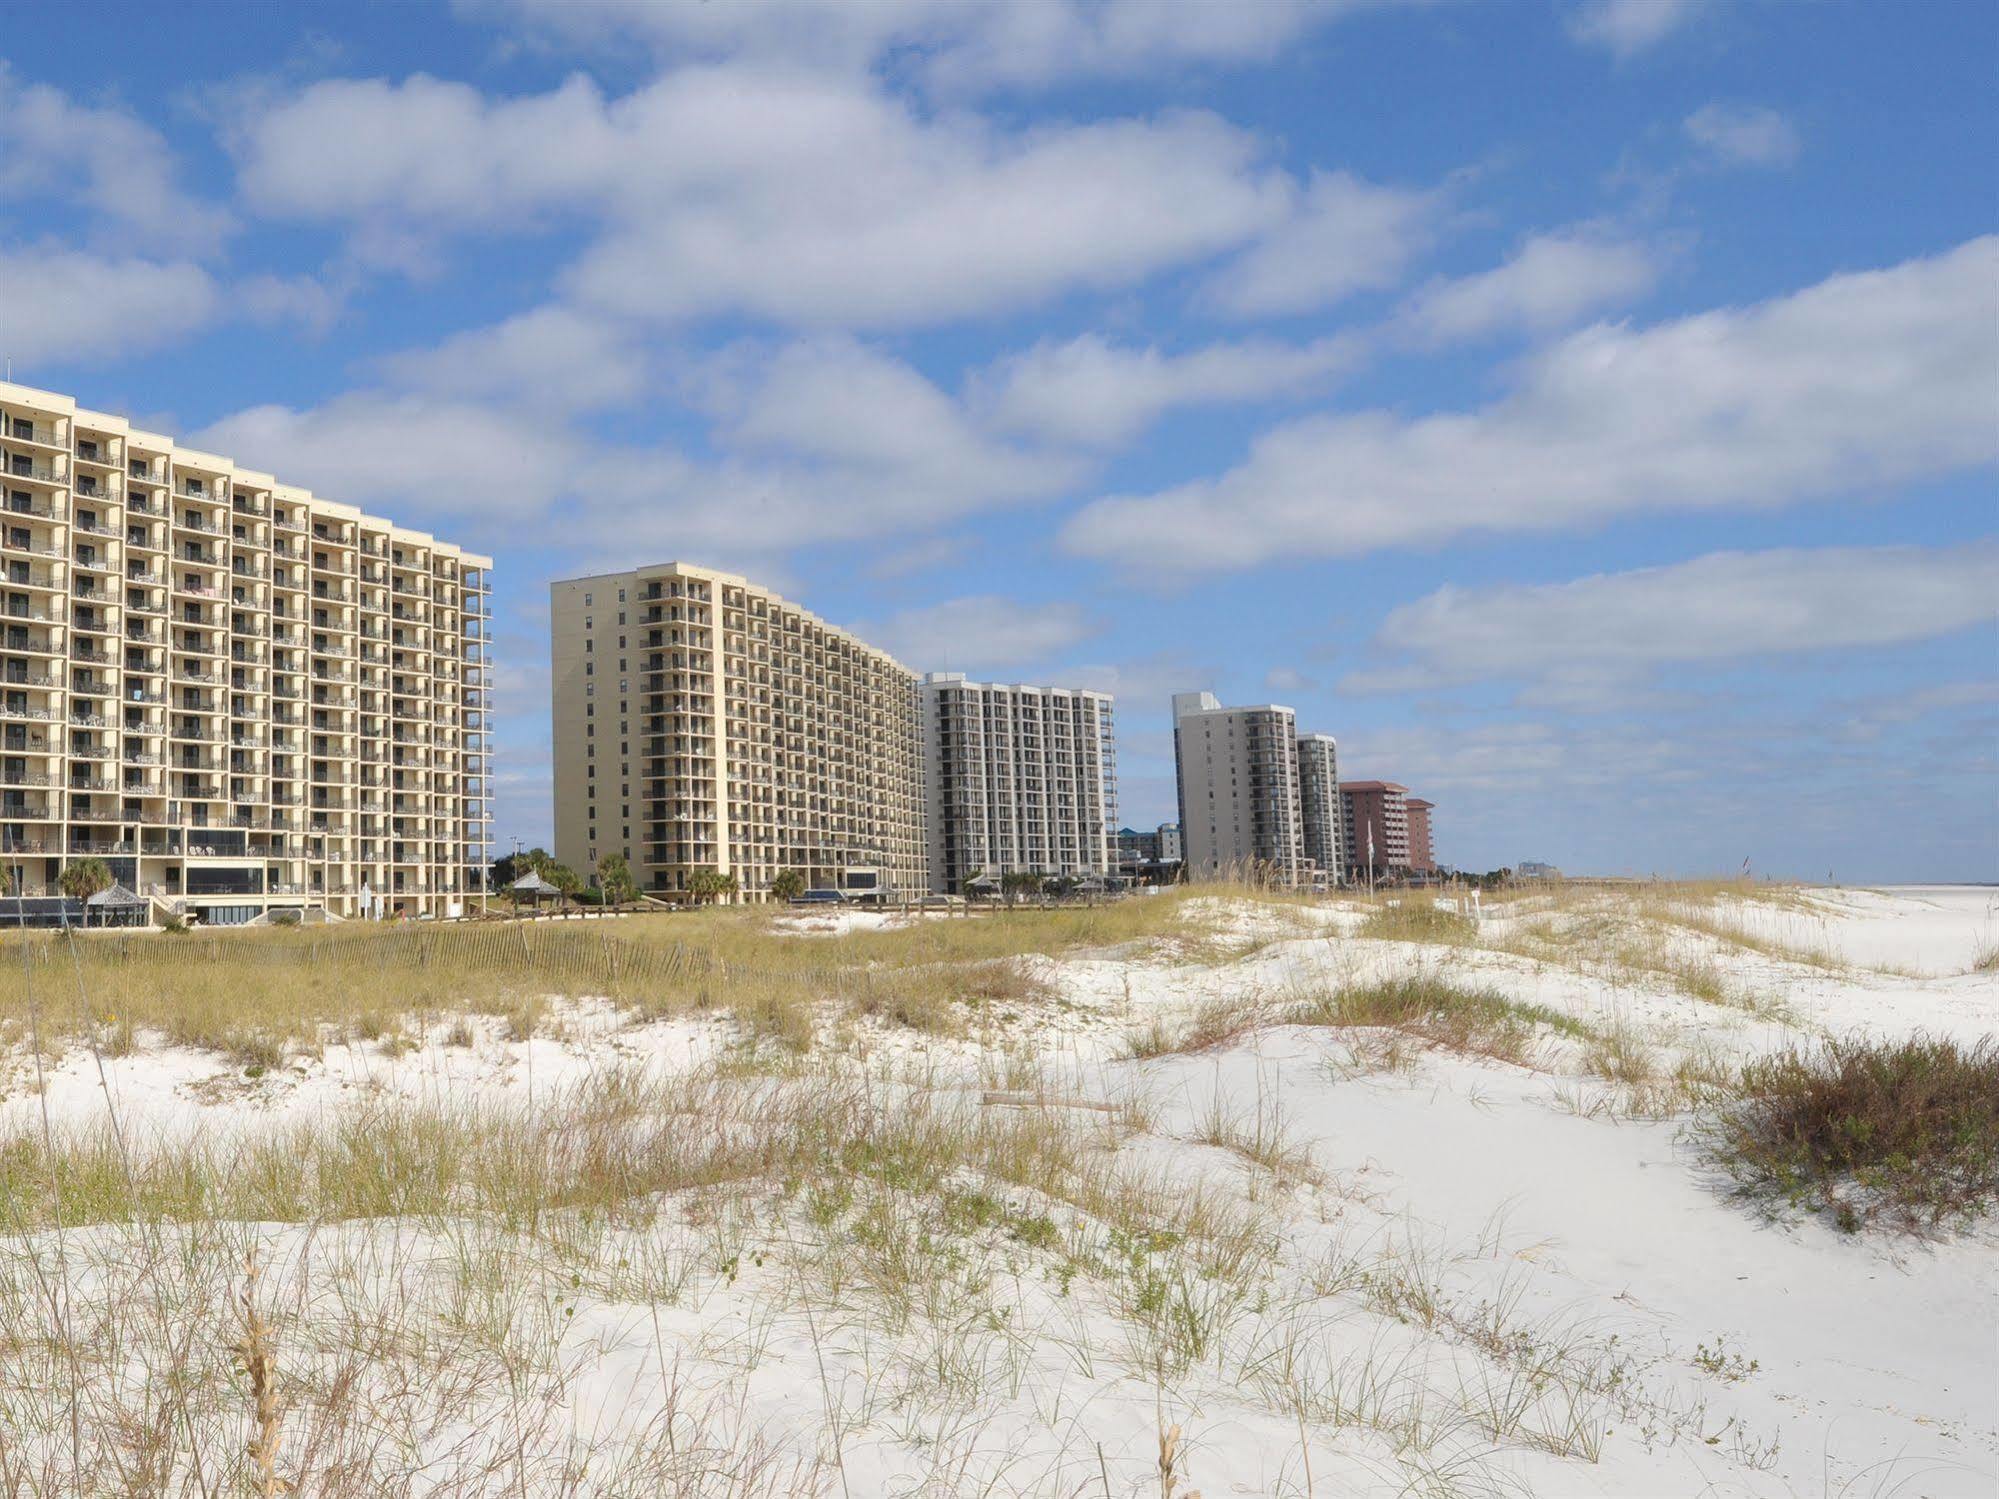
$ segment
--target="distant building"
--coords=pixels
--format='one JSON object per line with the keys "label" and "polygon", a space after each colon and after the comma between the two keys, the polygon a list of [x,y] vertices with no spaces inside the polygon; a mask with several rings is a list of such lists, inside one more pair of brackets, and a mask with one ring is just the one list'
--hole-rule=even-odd
{"label": "distant building", "polygon": [[1336,739],[1331,734],[1307,733],[1297,737],[1298,780],[1301,818],[1301,837],[1304,856],[1328,884],[1338,884],[1346,862],[1343,831],[1344,821],[1338,774]]}
{"label": "distant building", "polygon": [[1158,859],[1164,863],[1179,863],[1185,859],[1180,825],[1176,823],[1159,824],[1156,834]]}
{"label": "distant building", "polygon": [[1556,866],[1549,863],[1538,861],[1521,861],[1516,867],[1516,877],[1523,879],[1550,880],[1559,880],[1564,878],[1563,872]]}
{"label": "distant building", "polygon": [[1119,867],[1126,869],[1157,861],[1160,856],[1160,842],[1158,833],[1141,831],[1126,827],[1118,830],[1116,839]]}
{"label": "distant building", "polygon": [[1115,756],[1111,696],[1077,688],[971,683],[961,673],[929,673],[922,682],[922,711],[928,803],[928,863],[933,890],[961,895],[976,881],[996,882],[1009,872],[1102,881],[1116,871],[1124,830],[1116,831]]}
{"label": "distant building", "polygon": [[1432,841],[1432,819],[1433,803],[1420,798],[1408,797],[1404,802],[1407,817],[1410,872],[1420,874],[1433,874],[1436,869]]}
{"label": "distant building", "polygon": [[1187,873],[1195,879],[1232,873],[1289,886],[1298,883],[1303,863],[1295,713],[1290,708],[1272,704],[1225,709],[1210,692],[1178,693],[1172,698],[1181,829]]}
{"label": "distant building", "polygon": [[1344,833],[1347,868],[1363,877],[1371,870],[1378,875],[1410,868],[1409,824],[1406,787],[1392,782],[1370,780],[1345,783],[1341,788],[1345,826]]}

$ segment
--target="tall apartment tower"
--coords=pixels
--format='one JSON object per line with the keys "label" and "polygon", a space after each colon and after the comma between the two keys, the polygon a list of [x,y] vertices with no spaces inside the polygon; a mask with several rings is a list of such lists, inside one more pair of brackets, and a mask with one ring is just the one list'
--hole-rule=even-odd
{"label": "tall apartment tower", "polygon": [[1340,793],[1336,738],[1322,733],[1300,733],[1297,742],[1298,772],[1303,854],[1323,883],[1338,885],[1345,863],[1343,800]]}
{"label": "tall apartment tower", "polygon": [[78,408],[74,399],[5,382],[0,402],[0,869],[18,917],[58,919],[46,902],[68,861],[97,855],[125,887],[209,924],[236,924],[273,912],[319,908],[341,915],[458,915],[483,878],[490,838],[490,559],[132,426],[123,418]]}
{"label": "tall apartment tower", "polygon": [[1372,866],[1376,873],[1410,868],[1409,817],[1407,807],[1407,788],[1396,783],[1372,780],[1348,782],[1341,789],[1346,825],[1346,859],[1349,868],[1363,874]]}
{"label": "tall apartment tower", "polygon": [[919,696],[917,676],[886,654],[741,576],[674,562],[552,583],[553,681],[556,856],[582,874],[612,852],[625,856],[641,889],[662,894],[687,891],[689,877],[702,870],[734,876],[742,899],[764,899],[779,872],[795,869],[813,888],[837,888],[864,895],[919,895],[927,889]]}
{"label": "tall apartment tower", "polygon": [[1113,707],[1110,695],[1086,690],[970,682],[960,673],[931,673],[922,683],[922,718],[928,793],[928,864],[933,889],[963,895],[971,884],[1017,872],[1062,877],[1106,879],[1116,871],[1116,788]]}
{"label": "tall apartment tower", "polygon": [[1180,824],[1189,879],[1232,873],[1285,885],[1298,884],[1304,859],[1295,714],[1290,708],[1276,705],[1224,708],[1210,692],[1174,694],[1173,703]]}
{"label": "tall apartment tower", "polygon": [[1406,797],[1405,802],[1408,829],[1409,865],[1412,873],[1433,874],[1436,869],[1432,838],[1432,815],[1434,804],[1422,798]]}

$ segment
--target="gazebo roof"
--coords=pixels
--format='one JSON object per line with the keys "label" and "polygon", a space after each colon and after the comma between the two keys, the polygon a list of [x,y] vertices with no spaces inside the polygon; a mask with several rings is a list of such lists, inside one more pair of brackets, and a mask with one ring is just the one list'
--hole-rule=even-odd
{"label": "gazebo roof", "polygon": [[95,907],[124,907],[143,906],[148,904],[148,900],[121,884],[115,883],[110,887],[87,898],[85,905]]}
{"label": "gazebo roof", "polygon": [[517,893],[524,892],[532,894],[559,894],[559,889],[533,870],[514,882],[510,888]]}

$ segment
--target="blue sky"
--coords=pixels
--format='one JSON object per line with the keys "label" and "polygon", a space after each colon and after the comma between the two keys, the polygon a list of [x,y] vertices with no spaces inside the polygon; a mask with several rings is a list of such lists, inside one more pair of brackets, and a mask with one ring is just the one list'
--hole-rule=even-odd
{"label": "blue sky", "polygon": [[1144,826],[1173,813],[1167,697],[1177,689],[1295,705],[1304,726],[1338,734],[1347,776],[1397,778],[1435,801],[1439,856],[1474,869],[1536,857],[1595,872],[1765,872],[1866,881],[1997,878],[1999,306],[1992,7],[1809,0],[1263,0],[1023,0],[1001,8],[956,0],[463,0],[458,4],[78,6],[64,27],[12,27],[0,50],[0,344],[15,374],[495,554],[502,669],[498,838],[547,841],[546,580],[671,557],[744,570],[925,668],[1104,687],[1118,693],[1125,820]]}

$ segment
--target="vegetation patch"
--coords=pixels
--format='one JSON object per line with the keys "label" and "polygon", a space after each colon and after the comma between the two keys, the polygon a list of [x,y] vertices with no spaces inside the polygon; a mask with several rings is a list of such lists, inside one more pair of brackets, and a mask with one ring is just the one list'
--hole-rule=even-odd
{"label": "vegetation patch", "polygon": [[1577,1039],[1588,1039],[1590,1031],[1573,1017],[1548,1007],[1511,1000],[1494,988],[1466,986],[1426,971],[1343,987],[1301,1002],[1289,1018],[1298,1024],[1390,1029],[1451,1050],[1487,1055],[1530,1066],[1542,1032],[1551,1031]]}
{"label": "vegetation patch", "polygon": [[1970,1223],[1999,1202],[1999,1044],[1988,1037],[1968,1046],[1946,1039],[1918,1036],[1901,1041],[1836,1040],[1752,1062],[1742,1071],[1740,1100],[1715,1112],[1703,1126],[1707,1148],[1745,1195],[1769,1205],[1827,1214],[1846,1232],[1879,1223],[1914,1231]]}
{"label": "vegetation patch", "polygon": [[1358,931],[1358,936],[1382,940],[1469,945],[1478,940],[1477,924],[1469,917],[1426,900],[1379,905],[1368,912]]}

